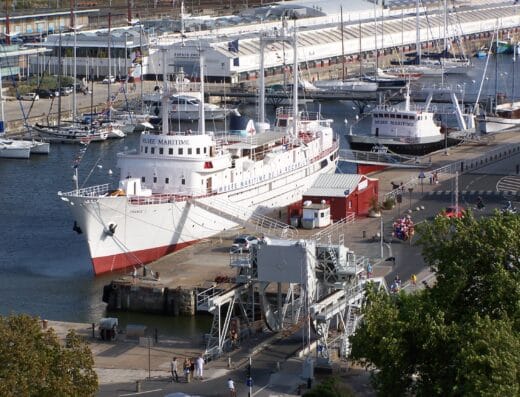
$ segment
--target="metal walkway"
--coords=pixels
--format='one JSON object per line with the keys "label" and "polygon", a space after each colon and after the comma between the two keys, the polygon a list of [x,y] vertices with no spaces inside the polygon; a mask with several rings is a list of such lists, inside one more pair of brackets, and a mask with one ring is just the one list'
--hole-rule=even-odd
{"label": "metal walkway", "polygon": [[404,168],[426,168],[430,165],[421,157],[414,157],[401,155],[390,152],[382,153],[384,152],[371,152],[354,150],[344,149],[339,150],[339,161],[368,164],[373,165],[380,165]]}
{"label": "metal walkway", "polygon": [[297,231],[294,227],[282,222],[264,215],[257,214],[252,209],[238,205],[223,199],[213,198],[211,204],[195,199],[190,200],[191,204],[202,208],[208,211],[233,221],[240,225],[257,233],[260,233],[266,236],[294,239],[297,235]]}

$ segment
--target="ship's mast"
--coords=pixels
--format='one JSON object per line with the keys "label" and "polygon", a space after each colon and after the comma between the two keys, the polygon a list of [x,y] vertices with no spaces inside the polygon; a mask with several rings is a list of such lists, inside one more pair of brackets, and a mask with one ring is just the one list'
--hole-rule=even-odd
{"label": "ship's mast", "polygon": [[298,75],[298,67],[297,44],[297,37],[296,18],[294,18],[293,33],[293,49],[294,53],[293,74],[293,133],[295,139],[298,135]]}
{"label": "ship's mast", "polygon": [[204,101],[205,103],[204,96],[204,55],[202,49],[200,49],[200,88],[201,98],[199,108],[199,133],[205,136],[205,116]]}
{"label": "ship's mast", "polygon": [[263,123],[265,120],[265,69],[264,62],[265,62],[264,58],[265,44],[266,42],[262,31],[260,34],[260,76],[259,83],[260,87],[259,88],[259,123]]}
{"label": "ship's mast", "polygon": [[168,105],[169,95],[167,83],[167,75],[166,60],[167,48],[161,48],[162,54],[162,68],[163,82],[162,103],[162,134],[168,134],[169,130],[169,109]]}
{"label": "ship's mast", "polygon": [[420,24],[420,0],[417,0],[416,3],[416,54],[419,65],[421,62],[421,45]]}

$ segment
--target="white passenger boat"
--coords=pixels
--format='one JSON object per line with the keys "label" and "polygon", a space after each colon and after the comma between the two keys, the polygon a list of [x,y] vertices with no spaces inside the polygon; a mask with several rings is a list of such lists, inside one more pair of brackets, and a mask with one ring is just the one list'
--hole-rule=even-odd
{"label": "white passenger boat", "polygon": [[[231,112],[236,109],[225,108],[214,104],[204,103],[197,98],[191,96],[174,94],[169,97],[168,104],[168,112],[170,120],[190,121],[198,120],[199,114],[199,108],[203,103],[205,116],[206,120],[222,120]],[[159,118],[162,118],[162,106],[161,102],[163,94],[157,93],[155,94],[144,96],[143,101],[150,114]]]}

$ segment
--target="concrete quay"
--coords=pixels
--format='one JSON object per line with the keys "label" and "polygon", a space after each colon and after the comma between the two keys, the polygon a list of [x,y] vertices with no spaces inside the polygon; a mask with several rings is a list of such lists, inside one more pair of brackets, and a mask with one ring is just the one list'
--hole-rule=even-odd
{"label": "concrete quay", "polygon": [[[458,182],[459,205],[471,207],[480,193],[490,204],[485,211],[478,214],[491,213],[491,202],[497,209],[511,192],[515,200],[516,188],[504,189],[503,193],[497,192],[497,186],[504,177],[520,177],[520,136],[518,132],[508,132],[488,137],[480,142],[467,143],[420,158],[411,160],[418,168],[389,168],[369,175],[379,180],[380,202],[387,196],[401,195],[402,202],[390,210],[382,211],[382,218],[359,218],[336,229],[331,242],[339,241],[342,233],[346,245],[357,254],[370,258],[374,266],[375,276],[388,276],[387,282],[399,271],[401,280],[406,280],[413,274],[419,275],[425,269],[419,248],[411,242],[403,242],[392,237],[392,222],[406,212],[410,214],[415,223],[431,219],[444,208],[454,203],[455,178]],[[229,265],[230,259],[229,250],[234,236],[248,231],[237,228],[167,256],[147,266],[148,273],[145,278],[140,271],[135,281],[130,273],[113,280],[104,290],[104,300],[109,303],[109,310],[139,311],[170,315],[196,315],[196,294],[198,290],[217,285],[224,290],[231,288],[233,284],[221,283],[233,280],[234,272]],[[298,229],[298,238],[313,239],[319,231]],[[396,258],[395,263],[384,260],[390,257]],[[152,277],[152,273],[159,274],[160,278]],[[392,187],[403,184],[398,190]],[[117,297],[115,291],[124,295]],[[428,272],[424,272],[423,277],[428,277]],[[435,174],[437,183],[432,182]],[[418,178],[422,172],[424,179]],[[426,209],[417,211],[421,206]],[[283,213],[281,220],[287,217]]]}

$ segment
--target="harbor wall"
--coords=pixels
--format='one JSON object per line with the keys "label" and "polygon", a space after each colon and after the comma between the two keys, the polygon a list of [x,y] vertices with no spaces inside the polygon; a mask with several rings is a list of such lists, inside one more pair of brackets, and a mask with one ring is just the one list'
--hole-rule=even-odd
{"label": "harbor wall", "polygon": [[195,315],[196,309],[195,290],[191,289],[185,289],[180,287],[172,289],[156,283],[130,283],[126,281],[118,280],[114,280],[103,288],[103,302],[107,303],[107,309],[110,311],[123,311],[140,312],[176,316],[184,315],[191,316]]}

